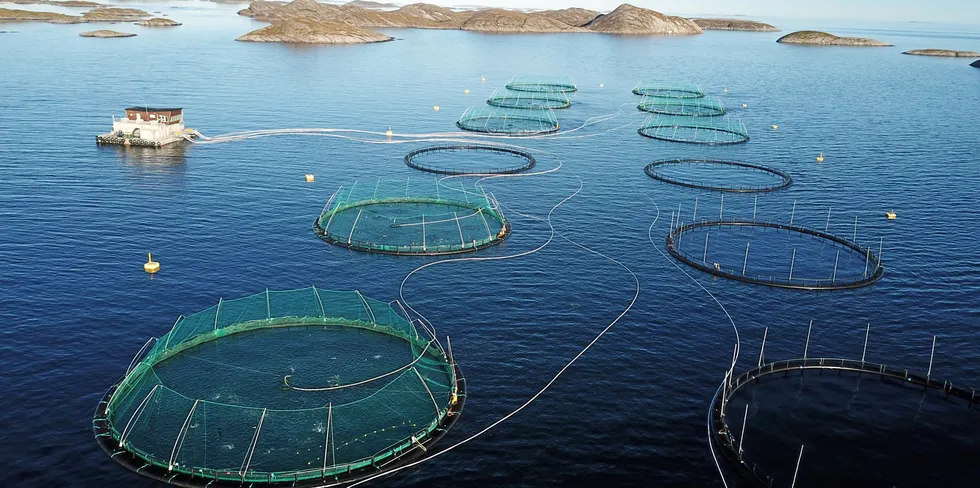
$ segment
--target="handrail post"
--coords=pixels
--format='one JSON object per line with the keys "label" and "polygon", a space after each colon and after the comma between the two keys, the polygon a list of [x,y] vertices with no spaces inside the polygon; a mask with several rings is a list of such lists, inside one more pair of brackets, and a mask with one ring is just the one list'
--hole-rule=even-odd
{"label": "handrail post", "polygon": [[934,335],[932,343],[932,347],[930,355],[930,359],[929,366],[927,374],[927,387],[930,380],[933,363],[934,355],[936,340],[936,336]]}
{"label": "handrail post", "polygon": [[865,362],[867,348],[870,330],[870,321],[867,326],[866,332],[866,336],[863,349],[861,361],[863,366]]}
{"label": "handrail post", "polygon": [[791,215],[791,218],[789,224],[792,225],[794,221],[795,215],[795,211],[797,203],[797,200],[794,199]]}
{"label": "handrail post", "polygon": [[795,485],[797,478],[799,468],[802,457],[803,450],[805,445],[801,445],[801,447],[800,451],[794,472],[791,488],[795,488]]}
{"label": "handrail post", "polygon": [[760,354],[758,363],[757,367],[761,367],[763,363],[764,357],[764,349],[766,341],[768,329],[768,327],[766,327],[764,331],[764,335],[762,343],[762,346],[760,350]]}
{"label": "handrail post", "polygon": [[811,320],[809,324],[807,336],[805,346],[803,358],[805,364],[806,358],[807,360],[808,346],[812,329],[812,325],[813,321]]}
{"label": "handrail post", "polygon": [[747,416],[749,406],[747,403],[745,406],[745,412],[743,417],[743,421],[742,428],[740,432],[739,446],[738,451],[738,456],[741,461],[743,449],[743,443],[745,435]]}

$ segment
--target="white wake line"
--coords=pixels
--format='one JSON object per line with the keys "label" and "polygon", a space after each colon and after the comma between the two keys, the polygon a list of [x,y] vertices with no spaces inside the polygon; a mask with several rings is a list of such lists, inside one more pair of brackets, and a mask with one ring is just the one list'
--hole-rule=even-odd
{"label": "white wake line", "polygon": [[[712,299],[720,308],[725,314],[730,322],[735,333],[736,340],[735,351],[731,364],[723,383],[733,374],[740,352],[740,337],[736,324],[724,305],[699,281],[663,252],[653,237],[653,228],[659,218],[660,212],[659,205],[643,191],[644,196],[655,206],[657,212],[657,216],[648,229],[648,238],[653,246],[662,257],[683,273]],[[713,436],[710,419],[711,413],[710,401],[709,403],[707,429],[708,443],[710,451],[723,485],[727,488],[729,488],[723,471],[713,448]],[[718,390],[723,388],[719,385]]]}
{"label": "white wake line", "polygon": [[[432,453],[422,459],[367,478],[351,485],[351,488],[373,480],[423,463],[436,458],[479,437],[517,414],[530,405],[549,389],[564,373],[571,366],[595,344],[632,309],[638,298],[640,290],[639,279],[631,269],[621,262],[600,252],[578,243],[557,231],[552,221],[553,213],[561,206],[579,194],[584,187],[582,179],[574,174],[580,186],[574,192],[553,206],[549,211],[545,221],[549,226],[550,234],[546,242],[531,250],[508,256],[459,258],[436,261],[425,264],[411,271],[402,281],[399,294],[403,303],[423,320],[428,321],[404,299],[404,286],[408,279],[418,271],[439,264],[457,262],[487,261],[509,259],[530,255],[544,249],[554,238],[556,234],[575,246],[613,262],[628,272],[634,281],[634,294],[629,304],[583,348],[564,365],[548,382],[526,401],[514,410],[488,425],[479,431],[460,441],[437,452]],[[486,178],[531,176],[518,174],[493,176]],[[557,167],[542,173],[549,173],[559,170],[562,166],[560,159]]]}

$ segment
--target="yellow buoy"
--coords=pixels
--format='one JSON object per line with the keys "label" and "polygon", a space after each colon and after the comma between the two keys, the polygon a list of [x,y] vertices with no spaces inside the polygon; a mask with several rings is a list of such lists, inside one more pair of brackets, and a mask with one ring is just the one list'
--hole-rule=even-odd
{"label": "yellow buoy", "polygon": [[305,177],[305,181],[309,183],[311,183],[315,181],[315,178],[313,174],[306,174]]}
{"label": "yellow buoy", "polygon": [[726,87],[724,90],[724,93],[728,93],[728,89]]}
{"label": "yellow buoy", "polygon": [[773,130],[774,130],[778,129],[778,125],[775,125],[775,124],[771,126]]}
{"label": "yellow buoy", "polygon": [[892,211],[889,211],[885,213],[888,220],[894,220],[897,218],[897,214],[896,213]]}
{"label": "yellow buoy", "polygon": [[481,77],[481,82],[485,82],[486,80],[486,78],[482,76]]}
{"label": "yellow buoy", "polygon": [[464,94],[469,94],[470,92],[470,90],[469,89],[465,89],[464,92]]}
{"label": "yellow buoy", "polygon": [[389,127],[385,134],[386,134],[387,137],[391,137],[393,134],[393,133],[390,127]]}
{"label": "yellow buoy", "polygon": [[742,106],[742,108],[747,108],[747,104],[745,103],[743,103]]}
{"label": "yellow buoy", "polygon": [[441,108],[437,105],[432,107],[434,111],[439,111],[440,109]]}
{"label": "yellow buoy", "polygon": [[820,153],[816,159],[817,162],[822,162],[824,161],[824,157],[822,153]]}
{"label": "yellow buoy", "polygon": [[604,87],[604,83],[600,83],[600,88]]}
{"label": "yellow buoy", "polygon": [[148,273],[155,273],[159,271],[160,267],[160,263],[152,260],[152,254],[148,252],[148,261],[144,265],[144,271]]}

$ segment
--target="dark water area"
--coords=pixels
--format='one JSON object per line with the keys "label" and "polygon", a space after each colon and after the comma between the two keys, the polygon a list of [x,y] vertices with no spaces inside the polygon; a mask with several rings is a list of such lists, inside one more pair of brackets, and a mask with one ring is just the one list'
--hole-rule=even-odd
{"label": "dark water area", "polygon": [[[570,76],[579,86],[571,108],[556,112],[564,132],[553,137],[505,141],[533,149],[541,175],[484,180],[481,185],[501,202],[514,232],[505,242],[468,257],[501,257],[526,253],[549,241],[548,214],[558,235],[539,251],[511,259],[445,262],[419,271],[404,282],[404,298],[451,340],[469,388],[465,411],[440,447],[452,446],[522,405],[628,307],[626,315],[531,405],[499,426],[428,463],[370,486],[739,486],[731,474],[723,484],[708,444],[707,409],[740,340],[739,372],[755,365],[765,327],[767,359],[800,358],[811,319],[810,357],[860,357],[867,323],[871,323],[868,359],[925,373],[933,335],[938,336],[932,375],[958,384],[980,386],[980,249],[977,210],[980,74],[967,60],[901,56],[903,50],[925,48],[980,50],[978,27],[905,24],[858,25],[773,21],[786,31],[811,28],[890,41],[895,49],[815,48],[775,44],[779,34],[710,32],[694,37],[652,38],[591,35],[497,35],[417,30],[390,30],[397,42],[363,46],[315,47],[235,43],[233,38],[262,24],[234,15],[237,6],[183,3],[147,6],[185,24],[173,30],[131,27],[139,37],[113,41],[77,38],[84,25],[20,24],[0,41],[0,377],[0,486],[157,486],[108,460],[92,439],[91,420],[97,403],[149,337],[165,335],[178,316],[268,289],[357,289],[376,300],[397,300],[403,279],[415,268],[439,258],[394,257],[350,251],[320,242],[310,227],[332,193],[356,181],[422,176],[402,162],[406,151],[431,143],[431,137],[385,139],[383,132],[426,134],[454,132],[456,119],[516,75]],[[740,391],[751,403],[746,451],[786,485],[801,444],[806,445],[798,486],[970,486],[976,482],[975,413],[899,386],[807,376]],[[675,263],[663,250],[672,212],[719,212],[721,195],[662,184],[643,174],[654,160],[699,157],[754,162],[788,171],[794,186],[758,197],[725,195],[724,216],[787,221],[822,229],[850,238],[858,217],[858,242],[883,242],[884,278],[873,286],[849,291],[811,293],[761,287],[710,277]],[[635,132],[645,119],[631,90],[640,80],[697,83],[744,122],[752,139],[746,144],[711,148],[644,139]],[[209,136],[244,130],[318,127],[376,131],[358,141],[325,135],[286,135],[148,150],[95,146],[125,106],[145,104],[183,107],[187,125]],[[148,251],[163,267],[151,277],[140,269]]]}

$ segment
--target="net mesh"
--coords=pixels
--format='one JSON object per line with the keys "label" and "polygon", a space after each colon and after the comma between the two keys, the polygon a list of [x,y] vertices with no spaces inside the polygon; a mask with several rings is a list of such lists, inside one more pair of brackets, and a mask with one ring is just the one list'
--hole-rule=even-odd
{"label": "net mesh", "polygon": [[698,98],[704,97],[704,93],[698,85],[694,84],[675,84],[659,82],[641,82],[634,87],[633,94],[665,98],[677,98],[681,99]]}
{"label": "net mesh", "polygon": [[696,144],[716,145],[735,144],[747,142],[749,138],[746,128],[740,120],[727,117],[714,117],[708,118],[700,117],[668,116],[659,114],[650,117],[638,131],[640,135],[650,138],[668,141]]}
{"label": "net mesh", "polygon": [[533,135],[550,133],[558,131],[559,123],[552,109],[531,110],[507,108],[485,105],[468,108],[457,122],[457,126],[462,129],[471,131],[498,134],[515,135]]}
{"label": "net mesh", "polygon": [[507,90],[517,91],[555,93],[569,93],[577,91],[577,86],[570,78],[541,76],[518,76],[511,79],[506,86]]}
{"label": "net mesh", "polygon": [[379,179],[372,184],[355,184],[341,188],[333,195],[314,225],[314,231],[324,241],[352,249],[393,254],[421,255],[444,254],[472,251],[498,243],[510,233],[510,226],[495,199],[481,190],[466,189],[460,180],[458,186],[446,186],[438,180],[430,178],[411,178],[403,180],[391,180]]}
{"label": "net mesh", "polygon": [[500,91],[498,90],[487,100],[487,104],[496,107],[518,109],[540,110],[553,109],[562,109],[570,107],[571,103],[567,96],[564,92],[513,91],[509,90]]}
{"label": "net mesh", "polygon": [[646,96],[637,107],[639,110],[652,113],[677,116],[696,116],[705,117],[720,116],[725,114],[725,110],[720,100],[703,98],[699,99],[686,99]]}
{"label": "net mesh", "polygon": [[220,301],[218,305],[179,320],[126,376],[110,399],[106,415],[112,436],[123,448],[150,464],[176,472],[209,479],[261,482],[292,481],[340,475],[406,453],[428,438],[445,418],[457,395],[455,370],[434,338],[421,335],[415,325],[386,304],[355,293],[310,289],[263,293],[235,300]]}

